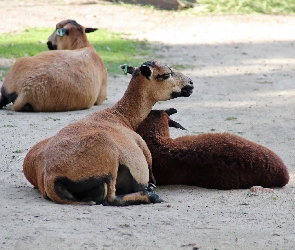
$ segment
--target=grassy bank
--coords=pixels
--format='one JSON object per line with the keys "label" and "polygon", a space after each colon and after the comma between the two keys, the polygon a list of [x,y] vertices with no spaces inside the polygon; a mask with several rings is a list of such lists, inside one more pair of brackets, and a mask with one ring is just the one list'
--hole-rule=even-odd
{"label": "grassy bank", "polygon": [[[91,43],[95,48],[107,67],[109,73],[122,73],[118,68],[118,66],[123,63],[127,63],[136,66],[145,60],[150,59],[151,50],[145,42],[136,41],[122,38],[122,34],[113,33],[106,30],[99,30],[87,35]],[[32,56],[44,51],[48,51],[46,43],[48,36],[52,33],[52,29],[36,28],[32,29],[28,29],[20,34],[0,34],[0,58],[17,58],[25,56]],[[8,68],[0,66],[3,77],[8,70]]]}
{"label": "grassy bank", "polygon": [[195,7],[191,9],[186,10],[186,11],[197,14],[251,14],[255,13],[266,14],[290,14],[295,15],[295,0],[198,0],[199,4]]}

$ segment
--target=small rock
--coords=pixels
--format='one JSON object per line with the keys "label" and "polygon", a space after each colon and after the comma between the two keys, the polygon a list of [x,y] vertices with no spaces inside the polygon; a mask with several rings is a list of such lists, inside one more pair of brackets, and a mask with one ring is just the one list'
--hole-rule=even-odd
{"label": "small rock", "polygon": [[255,193],[259,192],[263,192],[272,193],[275,191],[272,189],[268,188],[264,188],[261,186],[254,186],[250,188],[251,193],[252,192],[257,192]]}

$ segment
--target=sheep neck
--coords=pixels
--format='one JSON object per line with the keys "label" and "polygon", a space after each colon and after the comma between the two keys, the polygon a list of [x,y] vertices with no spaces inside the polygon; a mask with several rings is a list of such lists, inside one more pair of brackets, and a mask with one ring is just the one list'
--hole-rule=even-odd
{"label": "sheep neck", "polygon": [[71,43],[73,44],[72,45],[70,49],[71,50],[79,49],[87,47],[93,47],[88,41],[85,35],[85,39],[81,39],[81,38],[77,39]]}
{"label": "sheep neck", "polygon": [[150,136],[151,134],[157,143],[162,144],[163,141],[170,141],[170,129],[168,124],[168,120],[167,120],[163,117],[159,119],[155,118],[144,121],[143,126],[144,129],[140,132],[145,136],[142,137],[149,138],[149,134]]}
{"label": "sheep neck", "polygon": [[169,125],[165,123],[166,124],[161,124],[159,121],[155,126],[155,128],[150,130],[151,131],[155,130],[154,131],[154,133],[157,140],[160,141],[164,138],[166,138],[164,139],[170,138],[170,132]]}
{"label": "sheep neck", "polygon": [[145,83],[141,81],[136,81],[136,79],[132,79],[123,97],[111,108],[111,112],[115,114],[119,114],[125,117],[128,121],[133,129],[136,130],[139,125],[147,116],[156,102],[150,95],[146,90],[145,86],[144,88]]}

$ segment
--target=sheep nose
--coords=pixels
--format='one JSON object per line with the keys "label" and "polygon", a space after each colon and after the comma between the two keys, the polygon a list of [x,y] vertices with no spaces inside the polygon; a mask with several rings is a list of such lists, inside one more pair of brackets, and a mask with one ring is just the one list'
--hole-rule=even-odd
{"label": "sheep nose", "polygon": [[52,42],[48,41],[47,44],[48,49],[51,50],[52,50]]}
{"label": "sheep nose", "polygon": [[189,78],[188,77],[189,81],[189,84],[192,85],[193,85],[193,81]]}
{"label": "sheep nose", "polygon": [[181,89],[181,95],[185,97],[187,97],[191,95],[193,91],[194,87],[195,86],[189,85],[187,85]]}
{"label": "sheep nose", "polygon": [[51,50],[57,50],[57,46],[52,44],[52,42],[50,41],[48,41],[47,44],[48,49]]}

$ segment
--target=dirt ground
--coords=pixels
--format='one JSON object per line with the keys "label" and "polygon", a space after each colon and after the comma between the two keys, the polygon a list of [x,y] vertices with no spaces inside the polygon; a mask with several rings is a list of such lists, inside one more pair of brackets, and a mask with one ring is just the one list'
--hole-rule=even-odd
{"label": "dirt ground", "polygon": [[[172,186],[158,187],[156,191],[166,202],[160,204],[123,207],[83,206],[58,205],[43,199],[38,191],[29,184],[22,173],[22,162],[27,152],[35,143],[54,134],[66,125],[83,117],[92,112],[112,106],[123,95],[130,78],[125,76],[109,77],[108,100],[100,106],[81,111],[57,113],[16,113],[6,109],[0,110],[0,216],[0,249],[204,249],[295,249],[295,161],[294,157],[295,121],[295,32],[295,17],[283,16],[219,16],[193,17],[177,12],[162,12],[146,8],[121,6],[96,1],[94,5],[68,1],[61,4],[56,1],[15,1],[0,0],[0,33],[21,31],[26,28],[40,26],[54,28],[56,23],[64,19],[71,18],[86,26],[98,27],[131,34],[132,38],[145,40],[159,52],[154,58],[171,65],[184,65],[183,72],[193,80],[195,87],[193,95],[188,98],[180,98],[156,104],[155,108],[162,109],[173,107],[178,109],[175,119],[189,130],[185,132],[171,128],[172,136],[205,132],[227,131],[239,135],[270,148],[282,157],[290,172],[291,180],[284,188],[276,189],[272,193],[264,192],[253,193],[248,190],[237,190],[223,191],[184,186]],[[0,66],[11,61],[1,60]]]}

